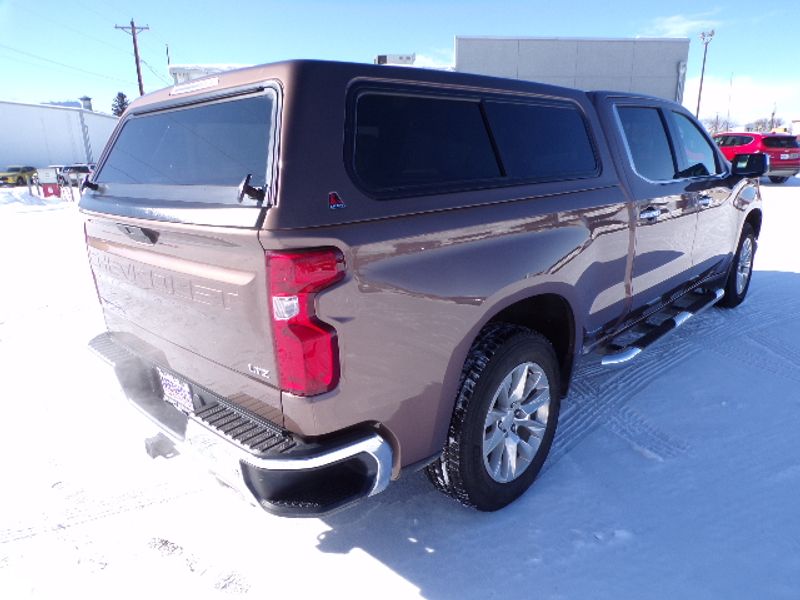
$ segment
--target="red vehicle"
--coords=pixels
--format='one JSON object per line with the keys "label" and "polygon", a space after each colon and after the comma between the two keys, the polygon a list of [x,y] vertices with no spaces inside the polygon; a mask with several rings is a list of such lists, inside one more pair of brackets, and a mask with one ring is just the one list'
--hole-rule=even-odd
{"label": "red vehicle", "polygon": [[714,135],[715,141],[726,158],[731,161],[738,154],[762,153],[768,155],[770,160],[770,167],[766,174],[773,183],[783,183],[800,171],[800,144],[795,136],[787,134],[751,132],[727,132]]}

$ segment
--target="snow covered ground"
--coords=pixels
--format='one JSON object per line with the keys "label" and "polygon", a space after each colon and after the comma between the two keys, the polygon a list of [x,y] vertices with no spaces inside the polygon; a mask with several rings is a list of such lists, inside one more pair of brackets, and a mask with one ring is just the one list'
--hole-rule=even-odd
{"label": "snow covered ground", "polygon": [[0,598],[275,598],[286,591],[306,597],[396,598],[401,597],[458,598],[800,598],[800,224],[800,178],[781,186],[763,186],[766,213],[750,296],[736,311],[708,310],[626,369],[606,371],[589,362],[581,368],[564,409],[556,444],[544,474],[523,498],[499,513],[484,514],[463,508],[434,491],[420,473],[393,484],[386,492],[344,512],[323,519],[287,520],[253,509],[184,456],[152,460],[145,454],[142,440],[155,431],[118,397],[111,372],[85,349],[86,342],[103,327],[85,258],[81,220],[73,203],[37,199],[20,190],[0,189],[0,378],[3,387],[0,408]]}

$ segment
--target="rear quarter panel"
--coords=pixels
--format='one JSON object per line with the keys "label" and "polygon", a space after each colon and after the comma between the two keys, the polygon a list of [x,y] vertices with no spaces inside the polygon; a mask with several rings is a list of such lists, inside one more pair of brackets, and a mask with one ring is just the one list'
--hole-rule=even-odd
{"label": "rear quarter panel", "polygon": [[285,422],[289,428],[309,434],[323,434],[361,422],[382,422],[399,439],[403,465],[420,461],[440,451],[449,423],[462,367],[470,347],[481,328],[497,313],[515,302],[537,294],[552,293],[566,298],[577,318],[574,347],[580,350],[585,327],[596,327],[621,316],[626,295],[625,285],[629,240],[628,208],[619,188],[613,187],[548,197],[525,197],[504,203],[374,221],[367,227],[353,224],[278,235],[262,232],[264,247],[336,246],[344,251],[348,267],[346,280],[317,298],[319,318],[335,326],[339,337],[342,376],[339,386],[330,393],[308,399],[282,393]]}

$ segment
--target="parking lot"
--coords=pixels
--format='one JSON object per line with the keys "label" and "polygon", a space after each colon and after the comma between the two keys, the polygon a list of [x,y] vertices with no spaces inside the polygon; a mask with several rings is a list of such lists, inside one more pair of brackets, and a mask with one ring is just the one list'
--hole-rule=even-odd
{"label": "parking lot", "polygon": [[184,456],[150,459],[142,441],[156,432],[120,398],[111,371],[87,351],[85,343],[104,327],[85,257],[81,219],[74,204],[38,201],[0,189],[0,371],[4,385],[0,439],[4,477],[0,505],[0,598],[106,597],[272,597],[289,592],[309,596],[468,598],[519,597],[542,598],[796,598],[800,585],[800,436],[800,238],[800,178],[782,185],[764,184],[765,218],[749,297],[739,309],[707,311],[623,370],[603,370],[591,358],[581,366],[564,407],[554,449],[539,480],[524,497],[501,512],[488,514],[466,509],[434,491],[422,473],[410,474],[381,494],[349,510],[321,519],[285,520],[254,509]]}

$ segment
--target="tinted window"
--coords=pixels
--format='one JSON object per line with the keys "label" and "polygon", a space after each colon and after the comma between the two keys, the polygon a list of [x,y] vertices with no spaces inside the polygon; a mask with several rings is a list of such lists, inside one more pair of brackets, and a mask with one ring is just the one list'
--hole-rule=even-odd
{"label": "tinted window", "polygon": [[[245,99],[203,105],[133,117],[126,122],[96,180],[103,183],[237,186],[248,173],[252,174],[251,185],[259,187],[265,185],[273,103],[273,99],[269,94]],[[88,173],[88,168],[84,166],[80,168]]]}
{"label": "tinted window", "polygon": [[787,136],[783,136],[779,137],[764,137],[762,141],[764,146],[770,148],[798,148],[800,145],[795,137]]}
{"label": "tinted window", "polygon": [[680,136],[682,149],[678,155],[679,177],[692,177],[705,176],[720,172],[717,166],[716,155],[712,145],[699,129],[696,124],[683,114],[674,111],[672,112],[678,135]]}
{"label": "tinted window", "polygon": [[460,183],[498,177],[500,170],[483,119],[479,103],[475,101],[366,93],[357,100],[354,168],[361,181],[370,189],[378,191],[412,187]]}
{"label": "tinted window", "polygon": [[642,176],[655,181],[660,181],[673,179],[676,171],[667,134],[658,109],[639,107],[618,107],[618,112],[633,162],[635,170]]}
{"label": "tinted window", "polygon": [[718,146],[722,147],[726,147],[742,145],[749,143],[753,139],[744,136],[724,135],[719,136],[715,136],[714,140]]}
{"label": "tinted window", "polygon": [[486,109],[490,124],[507,175],[512,178],[533,179],[556,179],[588,176],[596,173],[597,163],[584,121],[578,109],[572,106],[548,106],[493,102],[486,102]]}
{"label": "tinted window", "polygon": [[717,136],[713,139],[717,145],[721,147],[728,147],[748,144],[753,139],[743,136],[723,135],[721,136]]}

